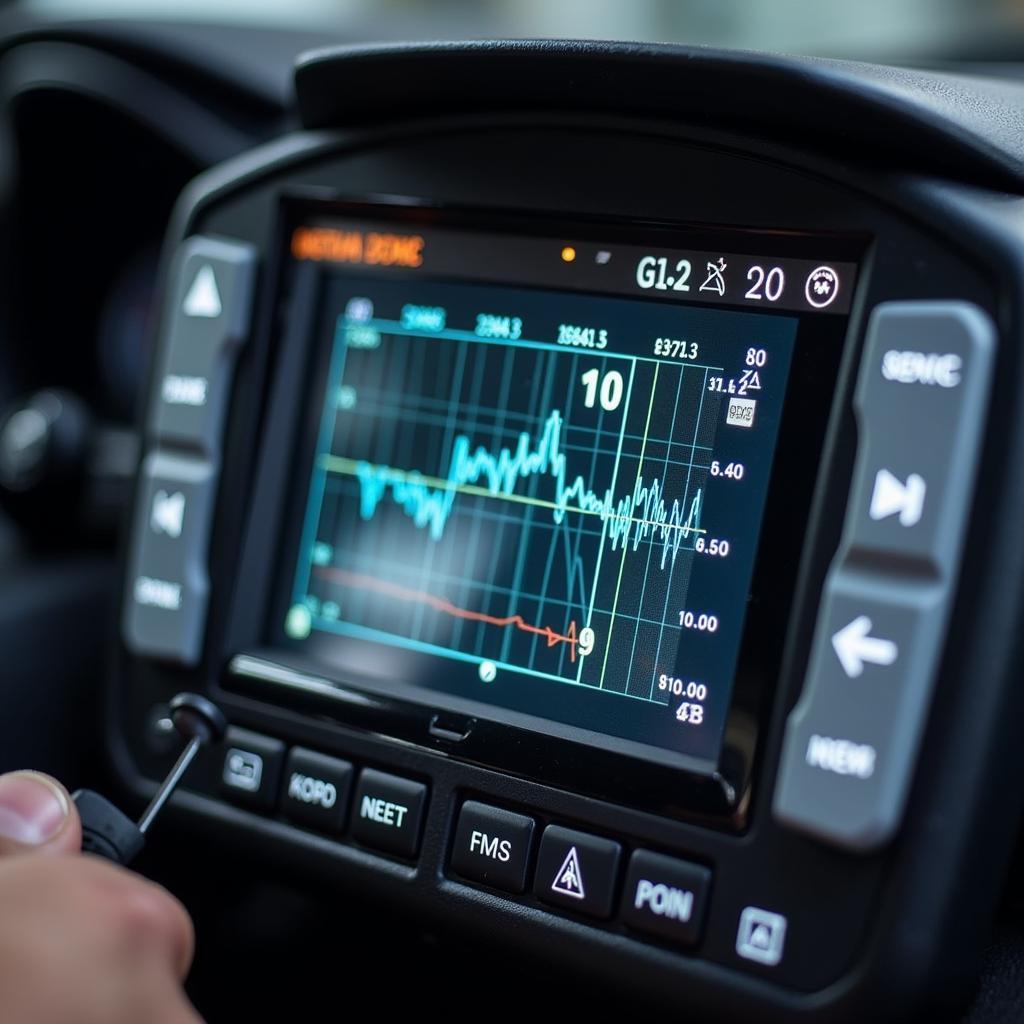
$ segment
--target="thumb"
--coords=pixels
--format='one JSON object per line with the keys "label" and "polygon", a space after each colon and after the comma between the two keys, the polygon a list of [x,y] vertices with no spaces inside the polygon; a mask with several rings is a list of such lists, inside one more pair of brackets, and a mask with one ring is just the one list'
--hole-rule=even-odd
{"label": "thumb", "polygon": [[52,777],[33,771],[17,771],[0,775],[0,856],[30,853],[48,855],[80,852],[81,847],[81,825],[77,810],[66,789]]}

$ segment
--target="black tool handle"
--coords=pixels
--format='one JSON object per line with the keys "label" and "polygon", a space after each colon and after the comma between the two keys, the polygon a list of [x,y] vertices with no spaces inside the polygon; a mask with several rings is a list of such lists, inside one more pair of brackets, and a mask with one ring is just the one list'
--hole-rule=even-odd
{"label": "black tool handle", "polygon": [[145,847],[145,836],[134,823],[107,799],[94,791],[85,789],[75,792],[73,799],[78,809],[82,824],[82,851],[97,855],[123,866],[130,864]]}

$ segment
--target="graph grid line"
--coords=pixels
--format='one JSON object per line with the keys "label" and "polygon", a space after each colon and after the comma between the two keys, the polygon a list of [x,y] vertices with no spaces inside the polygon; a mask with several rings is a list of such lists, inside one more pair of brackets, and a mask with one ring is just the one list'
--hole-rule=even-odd
{"label": "graph grid line", "polygon": [[[359,637],[383,637],[390,643],[476,663],[483,674],[497,670],[557,680],[663,705],[667,699],[655,686],[655,671],[680,632],[671,620],[685,598],[696,543],[705,533],[706,482],[719,402],[705,400],[710,366],[504,339],[500,345],[466,331],[417,331],[390,320],[350,321],[340,320],[329,375],[293,601],[308,611],[312,628]],[[600,401],[587,391],[586,380],[605,382]],[[618,630],[627,630],[631,643],[611,644]]]}

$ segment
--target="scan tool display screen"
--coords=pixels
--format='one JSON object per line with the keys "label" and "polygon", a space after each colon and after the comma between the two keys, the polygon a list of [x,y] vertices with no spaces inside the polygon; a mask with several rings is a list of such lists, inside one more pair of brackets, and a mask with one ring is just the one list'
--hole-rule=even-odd
{"label": "scan tool display screen", "polygon": [[324,216],[302,223],[290,232],[291,259],[322,275],[314,324],[322,357],[310,397],[310,430],[303,458],[291,559],[278,625],[283,641],[329,663],[419,687],[713,763],[719,754],[752,601],[759,548],[774,543],[762,527],[794,372],[800,335],[809,320],[840,323],[848,310],[856,270],[851,263],[788,256],[774,259],[689,243],[686,232],[632,230],[628,242],[581,231],[542,236],[455,227],[442,222]]}

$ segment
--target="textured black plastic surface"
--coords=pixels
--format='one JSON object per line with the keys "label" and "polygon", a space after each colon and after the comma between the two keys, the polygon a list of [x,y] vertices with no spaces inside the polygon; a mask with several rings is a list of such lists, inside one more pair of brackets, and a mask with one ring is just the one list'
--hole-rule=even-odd
{"label": "textured black plastic surface", "polygon": [[[232,18],[218,25],[215,18],[199,22],[170,18],[51,18],[18,5],[0,12],[0,49],[18,48],[41,42],[68,44],[96,53],[125,59],[138,71],[148,71],[173,84],[180,100],[191,95],[204,98],[208,105],[232,107],[241,122],[259,117],[265,128],[293,105],[292,62],[302,50],[344,40],[341,34],[279,25],[268,31]],[[133,96],[121,93],[121,99],[131,103]]]}
{"label": "textured black plastic surface", "polygon": [[694,47],[554,40],[519,40],[346,47],[303,54],[298,64],[296,82],[300,115],[306,128],[332,128],[437,114],[489,110],[576,110],[660,116],[687,123],[751,132],[754,137],[813,144],[817,150],[844,152],[855,161],[895,168],[919,169],[1007,187],[1024,185],[1024,82],[918,71],[861,63]]}

